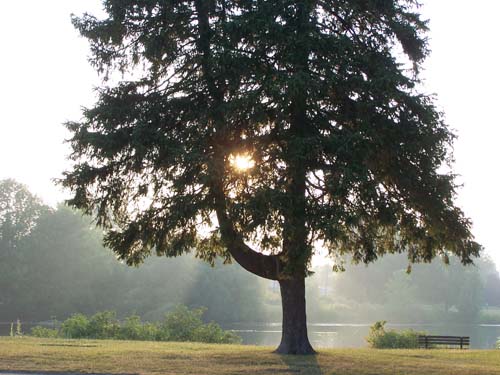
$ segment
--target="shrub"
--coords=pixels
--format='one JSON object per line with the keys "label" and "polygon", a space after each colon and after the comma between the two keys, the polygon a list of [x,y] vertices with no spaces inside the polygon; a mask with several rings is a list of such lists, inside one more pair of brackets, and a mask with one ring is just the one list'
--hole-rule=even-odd
{"label": "shrub", "polygon": [[204,324],[201,318],[206,309],[202,308],[190,310],[186,306],[178,305],[174,310],[166,314],[164,321],[159,324],[155,323],[142,322],[139,316],[135,315],[126,318],[122,325],[116,318],[116,313],[109,311],[99,312],[89,318],[82,314],[75,314],[62,323],[60,331],[38,326],[32,329],[31,335],[37,337],[61,337],[77,339],[87,338],[96,339],[111,339],[157,341],[188,341],[212,343],[241,343],[241,338],[232,332],[223,330],[219,325],[213,322]]}
{"label": "shrub", "polygon": [[408,348],[418,348],[418,336],[424,333],[411,330],[398,331],[394,330],[386,330],[385,327],[386,321],[379,321],[370,327],[370,332],[366,340],[372,348],[385,349]]}
{"label": "shrub", "polygon": [[500,349],[500,337],[498,337],[496,344],[496,348],[499,349]]}
{"label": "shrub", "polygon": [[233,332],[228,331],[224,331],[217,323],[212,322],[198,327],[193,333],[192,341],[210,343],[241,343],[241,338]]}
{"label": "shrub", "polygon": [[74,314],[69,318],[64,321],[61,326],[60,333],[61,336],[67,338],[79,339],[80,338],[87,338],[89,335],[89,324],[90,324],[89,320],[86,315],[80,314]]}
{"label": "shrub", "polygon": [[96,339],[109,339],[118,338],[120,329],[120,325],[116,317],[116,312],[108,311],[105,311],[97,313],[90,318],[88,328],[88,337]]}
{"label": "shrub", "polygon": [[145,322],[142,325],[141,331],[138,340],[151,341],[156,341],[158,340],[159,332],[158,324],[156,323]]}
{"label": "shrub", "polygon": [[31,329],[30,334],[32,336],[42,338],[55,338],[59,337],[59,330],[55,329],[52,329],[40,326],[36,326]]}
{"label": "shrub", "polygon": [[237,343],[241,342],[241,338],[232,332],[223,330],[219,325],[213,322],[204,324],[201,318],[206,310],[206,308],[201,308],[190,310],[185,305],[178,305],[169,313],[165,317],[159,328],[159,340],[166,341],[187,341],[211,343]]}
{"label": "shrub", "polygon": [[153,341],[157,339],[158,335],[158,325],[151,323],[143,323],[138,315],[134,315],[126,318],[124,323],[120,328],[119,338],[126,340],[132,340]]}
{"label": "shrub", "polygon": [[194,332],[204,324],[201,318],[206,309],[204,308],[189,310],[185,305],[178,305],[170,312],[166,314],[164,319],[160,326],[160,334],[163,340],[170,341],[193,341]]}
{"label": "shrub", "polygon": [[193,341],[194,332],[203,325],[201,318],[206,309],[202,308],[190,310],[185,305],[178,305],[170,312],[165,315],[165,318],[160,327],[161,335],[163,340],[172,341]]}
{"label": "shrub", "polygon": [[237,334],[233,332],[229,331],[224,331],[224,332],[219,342],[217,343],[232,344],[241,344],[242,340],[242,338]]}
{"label": "shrub", "polygon": [[133,315],[134,316],[127,317],[123,325],[121,326],[119,335],[121,339],[130,340],[140,340],[141,333],[142,329],[142,323],[139,316]]}
{"label": "shrub", "polygon": [[66,338],[80,339],[81,338],[108,339],[117,338],[120,328],[119,322],[117,321],[115,312],[107,311],[99,312],[89,318],[82,314],[75,314],[63,322],[61,326],[61,335]]}

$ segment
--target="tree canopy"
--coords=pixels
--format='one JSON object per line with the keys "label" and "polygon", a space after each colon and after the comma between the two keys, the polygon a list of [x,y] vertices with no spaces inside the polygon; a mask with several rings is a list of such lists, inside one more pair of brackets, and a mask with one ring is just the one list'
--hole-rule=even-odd
{"label": "tree canopy", "polygon": [[24,268],[14,266],[17,264],[21,264],[23,260],[23,255],[20,249],[22,244],[34,230],[40,217],[49,210],[37,197],[30,193],[26,186],[11,179],[0,180],[0,305],[7,306],[13,304],[17,297],[18,284],[13,281],[20,279],[26,276]]}
{"label": "tree canopy", "polygon": [[34,228],[39,217],[48,210],[48,207],[44,206],[40,199],[33,195],[26,186],[11,179],[0,180],[0,242],[5,256],[8,252],[8,248],[14,248],[19,240],[28,235]]}
{"label": "tree canopy", "polygon": [[[333,254],[351,252],[357,261],[369,262],[387,251],[408,251],[410,261],[426,261],[447,251],[457,254],[467,264],[480,248],[471,240],[470,223],[453,203],[456,188],[452,174],[438,172],[449,159],[452,135],[430,97],[417,93],[418,78],[403,68],[395,52],[398,44],[417,68],[427,54],[425,33],[427,25],[415,11],[416,1],[297,1],[116,1],[103,1],[109,18],[101,20],[89,15],[74,19],[74,24],[92,44],[92,63],[102,72],[122,71],[132,78],[99,90],[99,100],[94,108],[85,110],[83,122],[67,124],[73,132],[73,158],[78,161],[64,182],[76,192],[71,204],[97,213],[99,223],[109,229],[107,243],[130,263],[138,263],[154,248],[158,253],[174,256],[196,248],[202,257],[212,259],[214,246],[199,246],[220,241],[218,231],[199,239],[200,229],[220,226],[226,246],[242,245],[242,240],[251,240],[260,249],[296,259],[299,266],[307,265],[315,241],[322,241]],[[256,166],[243,175],[230,166],[230,156],[244,153],[252,156]],[[294,254],[282,254],[284,242],[300,234],[302,238]]]}

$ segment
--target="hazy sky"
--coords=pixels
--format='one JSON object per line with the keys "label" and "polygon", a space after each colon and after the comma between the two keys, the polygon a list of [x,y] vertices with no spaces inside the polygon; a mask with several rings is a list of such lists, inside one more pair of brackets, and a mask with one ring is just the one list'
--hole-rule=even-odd
{"label": "hazy sky", "polygon": [[[0,62],[1,85],[0,116],[0,179],[13,178],[25,184],[47,203],[54,204],[64,199],[63,194],[50,180],[59,177],[67,165],[68,147],[62,143],[67,134],[61,124],[66,120],[79,120],[81,106],[91,106],[94,97],[91,89],[99,83],[99,79],[87,62],[88,45],[73,29],[70,20],[70,13],[95,12],[100,10],[100,0],[26,0],[22,1],[3,1],[0,16],[0,44],[2,51]],[[459,193],[458,203],[474,223],[474,233],[500,268],[500,251],[497,238],[497,217],[500,207],[496,194],[499,180],[498,176],[500,121],[498,116],[500,81],[498,69],[500,65],[500,33],[497,26],[500,2],[496,0],[424,0],[423,12],[431,21],[430,45],[433,52],[425,65],[426,93],[437,93],[439,106],[446,114],[447,121],[456,131],[458,138],[455,144],[455,170],[464,186]]]}

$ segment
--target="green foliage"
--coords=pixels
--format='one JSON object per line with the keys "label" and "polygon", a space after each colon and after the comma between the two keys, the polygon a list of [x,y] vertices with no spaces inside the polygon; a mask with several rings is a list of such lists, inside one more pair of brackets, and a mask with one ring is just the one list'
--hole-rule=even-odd
{"label": "green foliage", "polygon": [[76,339],[88,337],[89,328],[90,322],[86,315],[80,314],[74,314],[69,318],[64,321],[61,326],[60,331],[61,335],[66,338],[71,338]]}
{"label": "green foliage", "polygon": [[200,326],[194,330],[193,335],[193,339],[189,341],[212,343],[222,343],[229,344],[240,343],[242,338],[233,332],[229,331],[225,331],[217,324],[213,322]]}
{"label": "green foliage", "polygon": [[22,280],[31,277],[29,268],[24,265],[23,246],[37,226],[40,217],[51,210],[30,192],[26,186],[10,179],[0,180],[0,296],[0,302],[3,318],[15,318],[6,314],[6,310],[25,296]]}
{"label": "green foliage", "polygon": [[30,336],[42,338],[56,338],[60,337],[61,332],[57,329],[53,329],[41,326],[36,326],[32,328],[30,332]]}
{"label": "green foliage", "polygon": [[[91,63],[102,73],[133,73],[110,88],[108,81],[100,90],[96,106],[84,111],[83,121],[68,123],[74,166],[65,173],[62,183],[73,192],[69,204],[97,217],[97,223],[106,230],[105,243],[127,264],[140,264],[153,252],[171,257],[196,249],[197,256],[210,262],[215,258],[250,254],[243,240],[279,256],[283,271],[306,275],[315,240],[322,240],[332,256],[351,254],[354,261],[369,263],[389,252],[407,252],[410,262],[428,262],[437,255],[455,254],[467,265],[481,250],[471,234],[471,222],[455,204],[456,188],[454,174],[441,166],[450,164],[454,135],[435,106],[433,97],[419,93],[418,69],[427,54],[426,22],[421,19],[415,0],[322,2],[238,1],[148,2],[103,0],[106,16],[101,20],[87,14],[72,21],[77,29],[91,43]],[[244,175],[231,166],[231,157],[240,153],[250,154],[257,164]],[[277,279],[275,262],[265,261],[252,268],[252,272]],[[206,233],[206,227],[217,227],[213,220],[216,215],[221,230]],[[401,62],[412,62],[413,71]]]}
{"label": "green foliage", "polygon": [[6,256],[9,250],[7,247],[15,247],[19,240],[27,235],[33,230],[36,225],[37,219],[45,212],[49,210],[48,207],[44,206],[40,199],[32,194],[30,192],[26,186],[10,179],[0,180],[0,244],[2,247],[2,252],[0,256]]}
{"label": "green foliage", "polygon": [[160,327],[161,335],[171,341],[190,341],[194,332],[203,325],[201,318],[205,310],[201,308],[197,309],[189,310],[186,306],[178,305],[170,312],[166,316]]}
{"label": "green foliage", "polygon": [[124,323],[120,326],[119,338],[125,340],[130,340],[153,341],[158,338],[158,328],[157,324],[151,323],[143,323],[138,315],[134,315],[126,318]]}
{"label": "green foliage", "polygon": [[369,335],[366,339],[369,344],[372,348],[383,349],[398,349],[403,348],[405,349],[418,348],[418,336],[423,333],[412,330],[397,331],[395,330],[386,330],[385,327],[386,321],[379,321],[370,327]]}
{"label": "green foliage", "polygon": [[[43,210],[38,214],[32,212],[33,220],[29,231],[20,238],[12,240],[12,252],[6,247],[0,245],[0,300],[3,320],[13,321],[19,316],[31,321],[44,321],[53,316],[69,316],[77,311],[87,315],[107,309],[116,311],[120,317],[136,313],[150,320],[160,320],[169,309],[178,304],[208,306],[207,319],[228,322],[253,319],[264,320],[261,306],[257,302],[262,296],[265,284],[235,265],[223,267],[220,261],[215,264],[216,272],[208,265],[190,255],[165,262],[164,258],[151,258],[139,269],[129,267],[116,261],[114,254],[102,246],[102,232],[92,226],[91,219],[74,210],[62,205],[53,210]],[[26,202],[13,206],[8,200],[0,204],[11,205],[10,216],[28,220],[29,216],[25,209],[32,206]],[[0,230],[10,231],[0,225]]]}
{"label": "green foliage", "polygon": [[265,297],[264,293],[268,285],[266,281],[246,272],[237,265],[223,265],[221,261],[215,262],[215,269],[200,261],[192,272],[196,273],[196,277],[187,294],[184,300],[175,302],[193,306],[206,306],[207,310],[204,315],[207,320],[214,320],[218,322],[266,321],[265,312],[261,303]]}
{"label": "green foliage", "polygon": [[451,322],[462,323],[474,323],[492,317],[492,323],[496,321],[494,310],[489,313],[480,314],[480,310],[485,306],[484,290],[486,281],[490,275],[498,275],[492,260],[485,257],[479,260],[475,266],[463,266],[458,257],[450,256],[447,265],[437,259],[429,264],[413,264],[411,273],[407,275],[408,260],[404,253],[384,256],[377,263],[367,267],[363,265],[352,265],[349,258],[345,258],[346,272],[330,277],[331,295],[335,297],[335,303],[351,309],[338,315],[340,319],[348,319],[352,316],[360,322],[369,318],[376,320],[384,318],[399,323]]}
{"label": "green foliage", "polygon": [[[2,315],[6,321],[14,321],[20,315],[27,320],[42,321],[52,316],[69,316],[78,310],[89,316],[100,310],[109,309],[117,312],[118,316],[126,316],[136,312],[148,321],[162,320],[166,311],[176,305],[207,306],[205,320],[214,320],[220,323],[278,321],[281,316],[281,304],[278,293],[268,293],[268,283],[244,271],[237,265],[222,266],[222,262],[216,262],[215,271],[208,265],[189,256],[168,260],[152,257],[140,268],[130,268],[118,262],[110,251],[101,246],[102,232],[92,228],[90,219],[62,205],[35,218],[32,230],[16,243],[15,257],[6,256],[0,264],[1,300],[9,299],[11,303],[2,305]],[[309,305],[308,316],[312,322],[355,321],[386,319],[397,323],[469,322],[500,323],[500,313],[490,306],[475,317],[478,310],[487,302],[494,306],[498,274],[492,261],[485,257],[477,262],[477,267],[463,267],[457,257],[449,257],[449,266],[437,261],[430,264],[414,265],[410,276],[404,273],[409,261],[404,254],[383,256],[375,265],[350,265],[350,258],[346,258],[347,272],[332,275],[330,266],[325,266],[307,281],[307,293],[315,303]],[[11,211],[13,216],[22,216],[23,204]],[[329,290],[328,297],[318,292],[318,287]],[[407,305],[398,304],[399,298],[405,298]],[[491,291],[482,293],[485,282]],[[491,296],[485,301],[481,298],[485,293]],[[3,332],[9,335],[9,326]]]}
{"label": "green foliage", "polygon": [[201,318],[206,310],[205,308],[201,308],[190,310],[185,306],[179,305],[166,315],[164,321],[160,324],[159,329],[160,337],[168,341],[194,341],[207,342],[230,343],[236,343],[240,341],[239,337],[230,332],[223,331],[217,324],[213,323],[204,324]]}
{"label": "green foliage", "polygon": [[52,338],[59,337],[77,339],[109,339],[155,341],[185,341],[215,343],[241,343],[241,338],[233,333],[222,329],[218,324],[211,322],[207,324],[203,323],[202,316],[207,308],[190,309],[183,305],[178,305],[173,310],[166,314],[162,322],[156,323],[142,322],[138,315],[128,316],[122,324],[117,320],[115,312],[107,311],[97,313],[90,317],[80,314],[75,314],[63,322],[59,330],[46,328],[39,326],[32,328],[31,335],[37,337],[48,337]]}
{"label": "green foliage", "polygon": [[[417,0],[373,1],[254,1],[226,0],[178,2],[102,0],[106,14],[102,20],[88,14],[73,18],[74,27],[91,43],[91,62],[105,77],[119,71],[125,79],[99,89],[96,106],[84,111],[82,121],[68,123],[73,164],[60,182],[73,193],[68,204],[96,217],[96,223],[106,231],[104,243],[129,265],[139,265],[154,252],[160,256],[174,257],[195,250],[196,256],[213,264],[218,255],[227,263],[234,259],[251,273],[273,280],[303,280],[308,275],[315,243],[321,242],[333,258],[350,253],[354,262],[370,264],[384,254],[407,252],[409,263],[429,262],[438,255],[456,254],[463,264],[470,264],[482,249],[471,233],[471,222],[455,204],[457,186],[449,166],[454,135],[433,103],[435,98],[419,93],[418,70],[427,54],[426,22],[420,17]],[[255,165],[243,174],[231,163],[238,154],[254,159]],[[299,312],[306,306],[294,306]]]}
{"label": "green foliage", "polygon": [[500,349],[500,337],[499,337],[496,343],[496,348],[499,349]]}
{"label": "green foliage", "polygon": [[89,338],[102,339],[110,339],[115,338],[119,336],[120,329],[120,325],[116,317],[116,312],[109,311],[105,311],[94,314],[89,320],[88,329],[87,334]]}

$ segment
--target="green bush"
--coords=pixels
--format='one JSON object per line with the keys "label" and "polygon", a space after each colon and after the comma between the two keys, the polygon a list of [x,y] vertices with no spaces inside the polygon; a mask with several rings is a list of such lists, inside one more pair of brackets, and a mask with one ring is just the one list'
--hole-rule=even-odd
{"label": "green bush", "polygon": [[386,321],[379,321],[370,327],[370,333],[366,339],[371,348],[386,349],[392,349],[403,348],[407,349],[414,348],[418,348],[418,336],[424,334],[413,330],[395,331],[397,330],[386,330],[385,327]]}
{"label": "green bush", "polygon": [[38,326],[31,331],[31,335],[37,337],[60,337],[78,339],[110,339],[156,341],[187,341],[213,343],[241,343],[241,338],[232,332],[225,331],[217,324],[213,322],[204,324],[201,318],[206,309],[202,308],[191,310],[185,306],[179,305],[170,312],[166,314],[164,320],[160,323],[142,322],[139,316],[135,315],[126,318],[122,324],[117,320],[115,312],[107,311],[97,313],[89,318],[82,314],[75,314],[62,323],[60,330],[50,329]]}
{"label": "green bush", "polygon": [[194,332],[200,328],[203,324],[201,318],[206,309],[202,308],[190,310],[185,305],[178,305],[170,312],[166,314],[164,320],[160,326],[161,336],[164,340],[171,341],[194,341]]}
{"label": "green bush", "polygon": [[212,323],[205,324],[199,327],[193,332],[192,341],[200,342],[213,343],[241,343],[241,338],[233,332],[228,331],[224,331],[217,323],[211,322]]}
{"label": "green bush", "polygon": [[206,310],[206,308],[201,308],[189,310],[185,305],[178,305],[170,312],[165,315],[165,320],[158,326],[158,339],[162,341],[187,341],[213,343],[241,343],[241,338],[232,332],[223,330],[219,325],[213,322],[204,324],[201,318]]}
{"label": "green bush", "polygon": [[36,326],[31,329],[30,335],[35,337],[44,338],[55,338],[59,337],[59,330],[55,329],[52,329],[40,326]]}
{"label": "green bush", "polygon": [[60,329],[60,336],[67,338],[71,338],[76,339],[89,337],[89,326],[90,322],[86,315],[80,314],[74,314],[63,322]]}
{"label": "green bush", "polygon": [[500,337],[498,337],[496,344],[496,348],[499,349],[500,349]]}
{"label": "green bush", "polygon": [[158,336],[158,326],[153,323],[143,323],[138,315],[134,315],[126,318],[124,323],[120,328],[119,339],[129,340],[155,341]]}
{"label": "green bush", "polygon": [[108,311],[102,311],[104,312],[99,312],[92,316],[89,321],[87,337],[97,339],[115,339],[119,337],[120,325],[116,317],[116,312]]}

